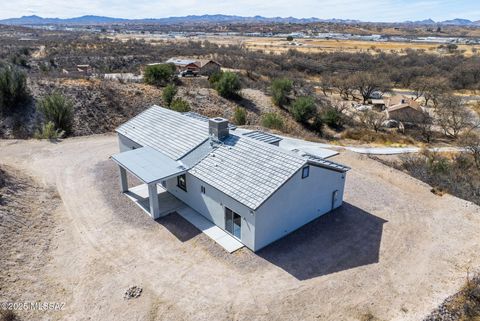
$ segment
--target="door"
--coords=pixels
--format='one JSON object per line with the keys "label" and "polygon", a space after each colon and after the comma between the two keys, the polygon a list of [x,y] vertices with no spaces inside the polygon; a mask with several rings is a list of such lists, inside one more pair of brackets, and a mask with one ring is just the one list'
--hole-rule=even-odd
{"label": "door", "polygon": [[234,212],[228,208],[225,208],[225,230],[234,236],[239,239],[241,239],[241,216]]}

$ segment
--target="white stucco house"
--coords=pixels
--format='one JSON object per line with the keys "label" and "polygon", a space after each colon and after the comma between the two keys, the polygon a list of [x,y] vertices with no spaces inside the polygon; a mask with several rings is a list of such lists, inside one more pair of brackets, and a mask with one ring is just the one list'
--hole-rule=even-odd
{"label": "white stucco house", "polygon": [[157,187],[163,188],[255,252],[324,214],[342,205],[347,167],[322,158],[283,149],[277,146],[279,141],[258,132],[247,135],[236,134],[234,128],[225,118],[208,119],[192,113],[180,113],[157,106],[153,106],[117,128],[120,152],[111,157],[120,167],[122,191],[127,191],[127,170],[148,185],[150,213],[154,219],[159,219]]}

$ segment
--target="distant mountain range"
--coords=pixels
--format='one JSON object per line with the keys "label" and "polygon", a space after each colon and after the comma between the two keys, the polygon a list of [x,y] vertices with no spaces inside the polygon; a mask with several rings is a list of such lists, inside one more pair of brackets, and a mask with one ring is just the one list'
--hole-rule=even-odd
{"label": "distant mountain range", "polygon": [[[15,25],[96,25],[119,24],[183,24],[188,23],[192,24],[197,23],[218,23],[222,24],[229,23],[302,23],[325,22],[351,24],[363,22],[358,20],[338,19],[301,18],[287,17],[267,17],[259,16],[247,17],[231,15],[224,15],[218,14],[216,15],[194,15],[153,19],[127,19],[88,15],[79,17],[62,19],[60,18],[44,18],[34,15],[0,20],[0,24]],[[472,21],[465,19],[456,19],[437,22],[431,19],[426,19],[428,20],[397,22],[401,23],[419,25],[446,25],[469,26],[480,26],[480,21]]]}

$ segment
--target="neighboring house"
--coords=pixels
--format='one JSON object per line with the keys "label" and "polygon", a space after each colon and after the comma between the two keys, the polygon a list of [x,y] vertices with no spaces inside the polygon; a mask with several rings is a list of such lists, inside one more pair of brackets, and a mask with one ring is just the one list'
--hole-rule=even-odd
{"label": "neighboring house", "polygon": [[209,76],[217,72],[221,72],[221,65],[217,62],[213,60],[207,59],[201,59],[198,61],[200,65],[200,74]]}
{"label": "neighboring house", "polygon": [[402,122],[417,122],[421,120],[423,116],[423,110],[419,103],[412,99],[401,95],[397,95],[389,99],[387,109],[387,114],[388,118]]}
{"label": "neighboring house", "polygon": [[371,99],[369,100],[370,104],[372,104],[374,110],[381,111],[385,110],[386,106],[385,101],[382,99]]}
{"label": "neighboring house", "polygon": [[306,153],[300,155],[266,142],[267,136],[259,135],[261,139],[257,140],[255,135],[236,135],[226,119],[220,118],[207,119],[191,113],[183,114],[157,106],[153,106],[116,129],[121,152],[111,157],[120,167],[122,191],[128,192],[126,171],[131,173],[148,185],[150,209],[150,215],[155,219],[160,217],[157,183],[162,187],[219,227],[232,235],[249,248],[256,251],[326,213],[342,205],[347,167]]}
{"label": "neighboring house", "polygon": [[200,63],[196,60],[186,59],[172,58],[171,58],[166,61],[166,63],[172,63],[176,66],[177,72],[181,72],[184,71],[189,70],[193,72],[199,72],[200,70]]}

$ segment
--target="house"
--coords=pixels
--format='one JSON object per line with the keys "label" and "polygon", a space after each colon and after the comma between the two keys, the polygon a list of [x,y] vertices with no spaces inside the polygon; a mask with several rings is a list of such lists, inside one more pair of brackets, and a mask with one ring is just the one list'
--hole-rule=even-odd
{"label": "house", "polygon": [[127,171],[141,180],[148,188],[150,216],[155,219],[160,218],[157,188],[164,189],[181,201],[252,250],[256,251],[281,238],[309,222],[342,205],[347,167],[308,153],[296,153],[276,146],[277,141],[258,132],[250,135],[237,135],[227,119],[219,118],[210,119],[191,113],[180,113],[157,106],[153,106],[115,129],[118,135],[120,153],[111,156],[120,168],[121,190],[128,193]]}
{"label": "house", "polygon": [[200,64],[197,60],[185,59],[175,58],[171,58],[166,61],[166,63],[171,63],[175,65],[178,73],[179,72],[180,72],[189,70],[193,72],[197,72],[197,74],[200,70]]}
{"label": "house", "polygon": [[200,74],[203,75],[209,76],[217,72],[220,72],[221,68],[221,65],[217,62],[213,60],[209,59],[201,59],[199,60],[198,60],[200,67]]}
{"label": "house", "polygon": [[373,109],[378,110],[376,111],[381,111],[385,110],[386,106],[384,99],[370,99],[369,102],[373,107]]}
{"label": "house", "polygon": [[389,99],[387,108],[386,112],[389,119],[396,120],[402,122],[417,122],[421,120],[423,116],[423,110],[419,103],[412,99],[401,95],[397,95]]}

